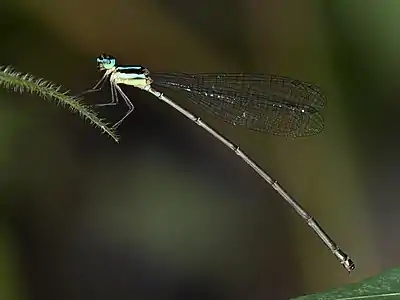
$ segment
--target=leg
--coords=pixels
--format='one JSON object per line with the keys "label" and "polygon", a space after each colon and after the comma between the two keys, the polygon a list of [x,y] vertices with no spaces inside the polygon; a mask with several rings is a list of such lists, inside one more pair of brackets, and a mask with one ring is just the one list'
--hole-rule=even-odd
{"label": "leg", "polygon": [[120,94],[126,103],[129,109],[128,111],[123,118],[119,120],[116,124],[113,125],[113,128],[117,128],[123,121],[134,109],[134,107],[131,101],[130,100],[122,90],[117,84],[112,84],[115,88],[117,93],[118,92]]}
{"label": "leg", "polygon": [[118,94],[117,92],[114,84],[111,84],[111,102],[105,103],[96,104],[96,106],[105,106],[114,105],[118,104]]}
{"label": "leg", "polygon": [[95,86],[88,90],[81,93],[76,96],[79,97],[83,95],[88,93],[100,91],[103,87],[106,80],[109,75],[107,72],[106,72],[101,79],[97,82]]}

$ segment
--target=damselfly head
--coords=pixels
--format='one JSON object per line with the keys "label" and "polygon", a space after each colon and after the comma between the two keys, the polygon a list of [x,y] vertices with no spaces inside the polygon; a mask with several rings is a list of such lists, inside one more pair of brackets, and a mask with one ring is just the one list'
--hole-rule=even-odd
{"label": "damselfly head", "polygon": [[102,71],[112,69],[116,64],[116,60],[113,56],[106,54],[101,54],[101,55],[97,57],[97,68]]}

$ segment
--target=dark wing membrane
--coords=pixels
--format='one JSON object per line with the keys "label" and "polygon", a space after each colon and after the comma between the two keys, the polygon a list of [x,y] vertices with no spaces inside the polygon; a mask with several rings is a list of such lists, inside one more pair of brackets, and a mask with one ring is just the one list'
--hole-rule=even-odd
{"label": "dark wing membrane", "polygon": [[318,111],[326,105],[326,99],[322,94],[318,86],[284,77],[267,75],[249,74],[208,74],[154,73],[150,76],[154,79],[153,86],[176,89],[187,93],[188,98],[212,114],[233,125],[244,126],[249,129],[257,131],[266,132],[276,135],[293,136],[305,136],[317,134],[323,129],[323,120]]}

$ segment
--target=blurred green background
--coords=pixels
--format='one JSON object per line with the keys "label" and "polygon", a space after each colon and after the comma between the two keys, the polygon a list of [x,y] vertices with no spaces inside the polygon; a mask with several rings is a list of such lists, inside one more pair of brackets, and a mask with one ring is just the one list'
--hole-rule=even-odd
{"label": "blurred green background", "polygon": [[[275,192],[238,158],[174,110],[150,95],[132,88],[123,88],[133,101],[136,109],[118,130],[123,140],[117,144],[68,111],[35,97],[0,90],[1,183],[0,264],[0,299],[285,299],[354,282],[400,264],[398,180],[400,176],[399,143],[399,103],[400,47],[399,30],[400,0],[346,0],[337,1],[309,0],[236,0],[200,1],[166,0],[95,1],[91,0],[39,1],[3,0],[0,4],[0,22],[2,30],[0,63],[50,80],[78,93],[93,86],[102,75],[96,71],[95,57],[103,52],[116,56],[120,64],[141,64],[155,71],[206,72],[259,72],[283,75],[320,84],[328,97],[324,133],[311,138],[292,140],[245,131],[216,120],[197,109],[186,99],[176,99],[180,104],[191,109],[237,144],[286,188],[319,222],[356,263],[356,270],[350,277],[308,227]],[[114,122],[124,114],[126,106],[98,109],[103,116]],[[85,98],[91,104],[109,101],[110,91],[104,91]]]}

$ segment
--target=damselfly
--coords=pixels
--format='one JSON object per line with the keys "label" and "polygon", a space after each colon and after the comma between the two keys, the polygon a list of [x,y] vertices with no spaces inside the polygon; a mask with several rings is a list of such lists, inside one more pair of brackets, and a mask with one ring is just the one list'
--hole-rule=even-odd
{"label": "damselfly", "polygon": [[120,84],[129,85],[146,91],[171,106],[203,129],[227,147],[233,151],[279,193],[283,198],[313,230],[337,258],[347,271],[354,271],[355,265],[348,255],[338,247],[312,216],[303,209],[285,190],[242,151],[231,142],[204,122],[160,92],[157,88],[166,88],[183,92],[186,97],[213,115],[233,125],[242,126],[252,130],[270,133],[276,135],[296,137],[318,134],[323,128],[323,119],[320,114],[320,110],[326,105],[326,99],[318,86],[314,84],[280,76],[256,74],[215,74],[153,73],[143,66],[117,66],[115,58],[109,55],[103,54],[97,58],[98,69],[105,72],[102,78],[93,88],[82,93],[84,94],[101,90],[108,78],[111,88],[111,102],[97,105],[117,105],[120,95],[130,110],[113,127],[119,126],[128,115],[134,110],[134,106],[126,94],[121,89]]}

